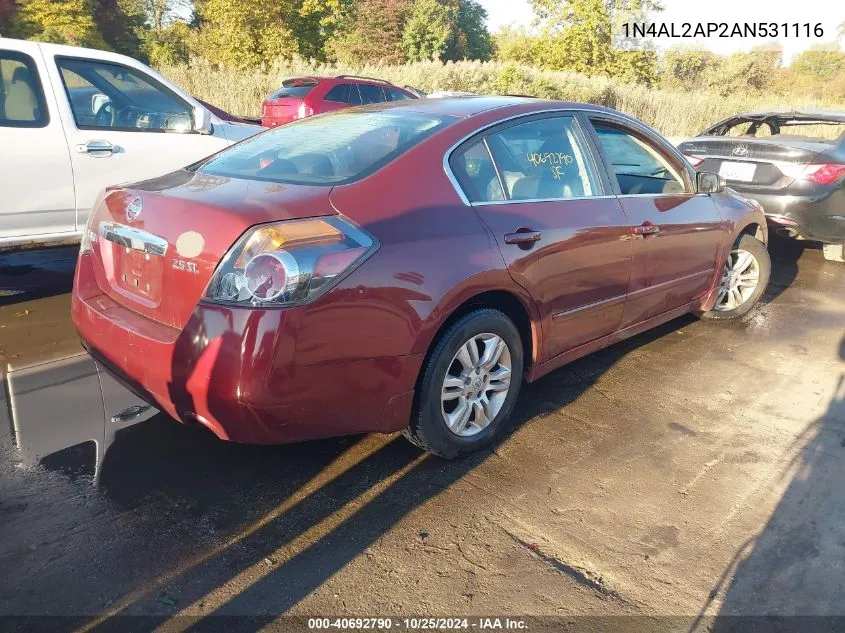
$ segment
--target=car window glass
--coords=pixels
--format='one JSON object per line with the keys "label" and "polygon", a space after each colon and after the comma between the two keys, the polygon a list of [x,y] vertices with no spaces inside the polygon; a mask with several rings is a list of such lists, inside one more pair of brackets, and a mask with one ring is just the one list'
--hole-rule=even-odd
{"label": "car window glass", "polygon": [[290,79],[282,81],[282,86],[269,97],[273,99],[284,98],[301,98],[307,95],[318,83],[315,79]]}
{"label": "car window glass", "polygon": [[384,89],[388,96],[390,101],[399,101],[404,100],[411,99],[411,96],[404,92],[395,88],[390,88],[388,87]]}
{"label": "car window glass", "polygon": [[338,84],[329,90],[329,91],[325,96],[323,100],[341,103],[350,103],[350,84]]}
{"label": "car window glass", "polygon": [[599,179],[595,168],[591,162],[572,116],[562,116],[539,119],[509,127],[488,136],[489,147],[505,185],[507,196],[511,200],[560,199],[600,195]]}
{"label": "car window glass", "polygon": [[220,176],[288,183],[312,184],[331,184],[349,181],[370,173],[403,153],[425,138],[453,122],[453,118],[403,111],[368,112],[346,109],[324,116],[306,118],[255,136],[219,153],[195,167],[204,173]]}
{"label": "car window glass", "polygon": [[190,109],[182,100],[138,71],[117,65],[78,59],[58,59],[57,62],[76,123],[80,129],[118,129],[132,131],[161,131],[186,132],[192,129],[193,121]]}
{"label": "car window glass", "polygon": [[454,153],[450,160],[450,165],[462,189],[470,202],[484,202],[504,200],[504,194],[492,160],[483,140],[474,143]]}
{"label": "car window glass", "polygon": [[0,126],[9,127],[44,127],[48,121],[47,109],[33,61],[27,56],[14,52],[0,51]]}
{"label": "car window glass", "polygon": [[593,122],[599,141],[617,179],[622,195],[649,194],[676,194],[685,192],[684,181],[679,171],[662,153],[654,144],[640,137],[614,126]]}
{"label": "car window glass", "polygon": [[386,99],[382,87],[370,84],[358,84],[362,102],[364,105],[368,104],[384,102]]}

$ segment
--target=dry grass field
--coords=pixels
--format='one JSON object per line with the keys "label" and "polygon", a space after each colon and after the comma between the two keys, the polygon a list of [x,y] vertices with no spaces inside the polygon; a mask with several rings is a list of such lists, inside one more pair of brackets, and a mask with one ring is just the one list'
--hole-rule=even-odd
{"label": "dry grass field", "polygon": [[573,73],[545,71],[525,66],[495,62],[422,62],[398,66],[368,65],[355,68],[297,60],[277,63],[267,70],[247,71],[220,70],[200,60],[191,64],[165,67],[158,70],[195,96],[235,114],[250,116],[259,116],[262,100],[278,87],[282,78],[300,74],[323,75],[354,74],[383,78],[401,86],[409,85],[425,91],[454,90],[488,94],[520,94],[601,104],[630,114],[650,124],[667,137],[683,137],[696,134],[709,124],[741,111],[778,107],[809,107],[845,109],[845,102],[842,98],[823,101],[781,94],[737,94],[727,97],[704,91],[693,93],[670,91],[623,83],[604,77],[589,77]]}

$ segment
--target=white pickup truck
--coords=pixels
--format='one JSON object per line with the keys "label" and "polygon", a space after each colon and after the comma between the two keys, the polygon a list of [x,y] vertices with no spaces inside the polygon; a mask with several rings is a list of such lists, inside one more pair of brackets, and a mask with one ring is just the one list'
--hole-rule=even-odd
{"label": "white pickup truck", "polygon": [[150,68],[128,57],[99,50],[0,38],[0,250],[17,247],[78,241],[98,193],[106,186],[155,177],[187,165],[264,129],[258,126],[225,120]]}

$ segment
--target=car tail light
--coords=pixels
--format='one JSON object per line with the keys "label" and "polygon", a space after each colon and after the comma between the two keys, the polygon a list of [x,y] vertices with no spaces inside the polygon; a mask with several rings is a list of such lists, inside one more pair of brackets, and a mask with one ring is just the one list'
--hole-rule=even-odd
{"label": "car tail light", "polygon": [[706,158],[697,155],[685,154],[688,161],[689,161],[693,168],[697,168],[702,165]]}
{"label": "car tail light", "polygon": [[308,117],[313,115],[314,111],[312,107],[303,102],[298,106],[296,118],[300,119]]}
{"label": "car tail light", "polygon": [[203,298],[209,302],[258,307],[290,306],[308,302],[327,291],[377,250],[378,242],[366,232],[339,216],[287,221],[256,226],[246,232],[230,250],[217,268]]}
{"label": "car tail light", "polygon": [[833,183],[845,175],[845,164],[798,164],[796,165],[780,165],[779,168],[784,175],[791,177],[797,180],[802,180],[816,183],[824,185],[828,185]]}

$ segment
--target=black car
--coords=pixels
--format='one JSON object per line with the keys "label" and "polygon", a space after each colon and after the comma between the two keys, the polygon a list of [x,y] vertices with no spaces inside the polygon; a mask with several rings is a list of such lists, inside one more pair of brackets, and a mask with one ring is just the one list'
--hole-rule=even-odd
{"label": "black car", "polygon": [[845,263],[845,112],[815,111],[765,111],[737,115],[715,124],[696,137],[681,143],[679,147],[696,169],[717,172],[727,180],[728,185],[746,197],[756,200],[762,205],[770,225],[781,235],[823,242],[825,258]]}

